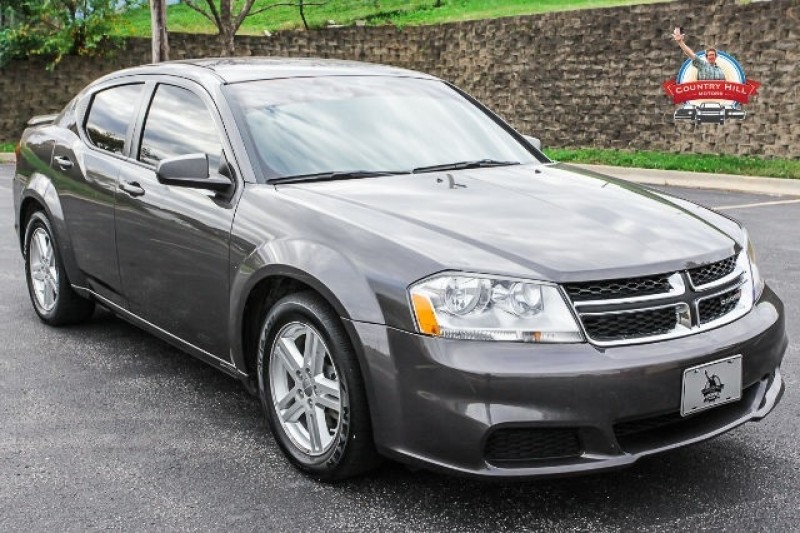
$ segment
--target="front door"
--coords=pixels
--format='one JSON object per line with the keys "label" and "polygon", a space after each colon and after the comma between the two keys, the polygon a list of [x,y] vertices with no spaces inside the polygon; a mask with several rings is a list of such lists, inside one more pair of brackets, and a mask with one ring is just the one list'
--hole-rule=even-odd
{"label": "front door", "polygon": [[218,118],[208,96],[187,86],[159,84],[155,89],[141,129],[141,143],[134,142],[131,162],[124,165],[120,173],[115,216],[119,267],[123,288],[132,312],[158,327],[221,359],[230,360],[228,332],[229,286],[229,239],[235,206],[212,191],[162,185],[156,178],[155,167],[162,159],[201,152],[208,155],[212,171],[217,170],[223,151]]}

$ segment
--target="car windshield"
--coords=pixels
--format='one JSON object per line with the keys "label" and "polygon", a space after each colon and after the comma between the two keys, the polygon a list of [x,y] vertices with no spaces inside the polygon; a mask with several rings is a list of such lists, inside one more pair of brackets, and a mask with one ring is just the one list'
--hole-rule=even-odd
{"label": "car windshield", "polygon": [[404,172],[459,163],[461,168],[538,162],[537,158],[522,144],[484,112],[443,82],[425,79],[369,76],[331,76],[325,77],[264,80],[228,85],[228,91],[260,160],[267,179],[331,173],[369,176],[381,172]]}

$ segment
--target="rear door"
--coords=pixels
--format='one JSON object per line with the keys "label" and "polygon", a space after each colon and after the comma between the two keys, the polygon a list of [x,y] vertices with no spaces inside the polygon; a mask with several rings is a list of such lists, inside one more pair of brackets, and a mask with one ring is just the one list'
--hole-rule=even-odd
{"label": "rear door", "polygon": [[76,105],[77,109],[74,113],[74,123],[62,128],[54,146],[52,164],[53,182],[59,195],[74,253],[78,266],[85,275],[90,289],[117,304],[124,305],[117,261],[114,220],[114,207],[119,171],[129,151],[134,123],[146,84],[116,81],[103,86],[82,98]]}
{"label": "rear door", "polygon": [[119,177],[116,211],[116,233],[120,275],[131,310],[140,317],[202,350],[224,360],[230,360],[228,336],[229,284],[229,240],[234,211],[234,201],[208,190],[162,185],[154,171],[159,161],[172,157],[203,152],[208,155],[212,175],[217,170],[224,151],[228,149],[221,120],[211,99],[201,87],[190,82],[176,81],[153,84],[153,90],[137,129],[129,163],[123,167]]}

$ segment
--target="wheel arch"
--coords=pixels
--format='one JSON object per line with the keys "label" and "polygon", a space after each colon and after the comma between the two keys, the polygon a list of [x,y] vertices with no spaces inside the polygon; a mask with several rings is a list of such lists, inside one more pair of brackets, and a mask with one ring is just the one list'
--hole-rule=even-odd
{"label": "wheel arch", "polygon": [[28,195],[22,199],[19,211],[19,227],[18,238],[20,249],[23,254],[25,253],[25,234],[30,217],[37,211],[42,211],[51,218],[47,212],[47,208],[40,198],[34,195]]}
{"label": "wheel arch", "polygon": [[234,330],[234,334],[239,343],[238,349],[233,349],[234,364],[241,370],[251,376],[255,365],[258,338],[263,318],[270,308],[279,300],[287,295],[299,292],[310,291],[321,297],[334,311],[340,319],[343,327],[358,357],[363,375],[366,369],[363,359],[363,352],[360,348],[360,340],[350,323],[352,319],[347,309],[340,299],[323,283],[316,277],[295,267],[287,265],[269,265],[253,276],[254,278],[235,315],[236,324]]}
{"label": "wheel arch", "polygon": [[24,242],[27,225],[31,215],[37,211],[43,211],[50,223],[54,233],[61,259],[70,281],[74,284],[82,285],[84,277],[78,266],[74,256],[71,240],[58,194],[50,179],[42,173],[35,173],[22,191],[19,212],[19,238],[20,248],[24,256]]}
{"label": "wheel arch", "polygon": [[255,369],[261,323],[271,305],[292,292],[312,291],[321,297],[337,315],[356,355],[369,406],[375,403],[370,368],[362,343],[353,321],[360,320],[383,323],[383,316],[377,299],[366,278],[350,261],[334,250],[320,243],[308,241],[293,240],[289,241],[274,241],[258,248],[238,265],[232,277],[230,331],[232,364],[247,375],[245,386],[252,392],[256,392]]}

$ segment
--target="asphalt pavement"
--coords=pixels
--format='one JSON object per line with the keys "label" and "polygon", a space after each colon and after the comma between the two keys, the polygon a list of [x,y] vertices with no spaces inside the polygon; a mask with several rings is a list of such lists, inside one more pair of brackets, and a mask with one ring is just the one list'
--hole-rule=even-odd
{"label": "asphalt pavement", "polygon": [[102,310],[87,325],[57,329],[41,324],[30,305],[25,285],[22,260],[13,228],[10,165],[0,165],[0,531],[82,531],[96,529],[165,530],[456,530],[461,531],[516,530],[682,530],[787,531],[800,529],[800,342],[800,287],[796,265],[800,264],[800,201],[785,197],[678,189],[669,192],[724,211],[747,224],[756,245],[762,272],[786,304],[791,343],[782,369],[788,390],[775,412],[762,423],[750,423],[713,441],[644,459],[631,468],[611,473],[564,479],[497,484],[460,479],[388,464],[368,477],[335,485],[321,485],[296,472],[285,462],[267,429],[258,403],[235,381]]}

